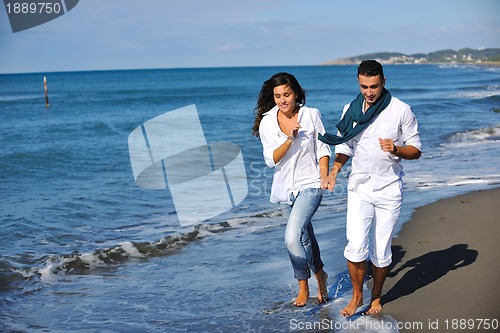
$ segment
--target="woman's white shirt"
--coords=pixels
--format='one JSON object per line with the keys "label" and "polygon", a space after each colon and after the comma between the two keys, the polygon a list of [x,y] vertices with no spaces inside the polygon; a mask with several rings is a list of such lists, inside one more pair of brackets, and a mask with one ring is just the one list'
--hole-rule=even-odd
{"label": "woman's white shirt", "polygon": [[318,139],[318,134],[325,134],[324,126],[322,122],[321,115],[318,109],[301,106],[298,112],[298,121],[301,125],[297,136],[281,160],[275,163],[273,157],[274,151],[282,145],[289,137],[281,131],[277,118],[279,110],[278,106],[274,106],[276,107],[265,113],[259,127],[259,133],[263,148],[263,154],[266,165],[274,169],[273,181],[271,189],[270,201],[274,203],[283,202],[291,203],[291,194],[296,195],[302,190],[308,188],[319,188],[321,180],[319,166],[319,160],[325,156],[331,157],[331,151],[329,146]]}

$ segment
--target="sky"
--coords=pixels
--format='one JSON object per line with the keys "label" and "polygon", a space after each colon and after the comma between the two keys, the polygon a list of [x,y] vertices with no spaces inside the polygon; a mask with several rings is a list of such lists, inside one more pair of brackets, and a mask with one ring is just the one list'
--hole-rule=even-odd
{"label": "sky", "polygon": [[13,33],[9,23],[5,6],[0,5],[0,73],[15,73],[160,68],[317,65],[331,60],[377,52],[426,53],[445,49],[478,48],[500,48],[500,0],[421,0],[417,1],[391,0],[368,1],[364,0],[167,0],[81,0],[71,11],[51,21],[30,29]]}

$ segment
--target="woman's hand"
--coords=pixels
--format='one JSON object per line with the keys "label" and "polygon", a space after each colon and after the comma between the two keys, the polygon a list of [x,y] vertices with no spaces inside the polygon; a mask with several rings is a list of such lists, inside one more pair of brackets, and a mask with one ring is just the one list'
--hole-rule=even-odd
{"label": "woman's hand", "polygon": [[321,179],[321,188],[323,189],[327,189],[331,192],[332,192],[335,186],[336,182],[336,176],[330,174],[326,177]]}
{"label": "woman's hand", "polygon": [[296,138],[298,134],[298,132],[301,127],[299,122],[297,122],[292,128],[289,133],[288,136],[292,138]]}
{"label": "woman's hand", "polygon": [[[342,154],[336,154],[334,162],[332,167],[330,171],[327,176],[326,176],[324,181],[327,185],[326,186],[331,193],[334,189],[336,183],[336,179],[338,174],[347,161],[349,160],[350,156],[349,156]],[[322,183],[323,185],[323,181],[322,179]]]}

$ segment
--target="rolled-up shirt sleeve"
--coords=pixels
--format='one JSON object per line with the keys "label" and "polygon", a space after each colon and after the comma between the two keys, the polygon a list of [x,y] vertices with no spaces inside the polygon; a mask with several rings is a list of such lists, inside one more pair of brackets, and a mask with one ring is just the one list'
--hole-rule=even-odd
{"label": "rolled-up shirt sleeve", "polygon": [[259,128],[259,132],[260,138],[263,148],[263,154],[264,160],[267,166],[273,168],[278,164],[274,162],[274,151],[282,144],[277,141],[278,135],[272,135],[273,130],[272,125],[267,117],[264,117],[261,122]]}
{"label": "rolled-up shirt sleeve", "polygon": [[314,114],[315,119],[314,120],[315,127],[317,131],[316,136],[315,134],[316,140],[316,154],[318,162],[322,157],[326,156],[331,157],[331,151],[330,146],[319,140],[319,136],[317,135],[318,133],[323,135],[327,132],[326,131],[323,124],[321,114],[319,110],[315,109],[316,111]]}
{"label": "rolled-up shirt sleeve", "polygon": [[343,144],[336,145],[335,148],[335,154],[341,154],[349,156],[353,156],[353,151],[352,147],[350,147],[348,143],[341,143]]}
{"label": "rolled-up shirt sleeve", "polygon": [[418,130],[418,122],[411,108],[407,108],[403,114],[401,126],[402,130],[402,139],[404,145],[409,145],[413,146],[422,152],[422,147],[420,137]]}

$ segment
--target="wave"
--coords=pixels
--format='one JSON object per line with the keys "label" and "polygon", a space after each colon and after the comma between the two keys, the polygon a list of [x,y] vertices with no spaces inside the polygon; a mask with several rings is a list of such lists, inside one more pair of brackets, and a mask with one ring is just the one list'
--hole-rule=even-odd
{"label": "wave", "polygon": [[415,87],[408,88],[402,87],[391,87],[390,90],[391,94],[395,95],[402,94],[410,93],[414,94],[418,94],[431,93],[435,92],[435,88]]}
{"label": "wave", "polygon": [[488,98],[495,97],[500,95],[500,89],[495,89],[497,90],[481,90],[459,93],[455,96],[461,98],[474,99],[483,99]]}
{"label": "wave", "polygon": [[486,63],[477,63],[479,64],[471,63],[449,63],[445,64],[439,64],[438,67],[444,69],[448,68],[469,69],[477,69],[491,71],[495,71],[493,72],[499,71],[497,67],[493,65],[490,66]]}
{"label": "wave", "polygon": [[500,125],[496,125],[496,126],[478,129],[458,132],[452,134],[446,139],[450,143],[469,143],[494,142],[500,140]]}
{"label": "wave", "polygon": [[8,261],[4,259],[0,259],[0,291],[16,288],[17,282],[20,282],[24,277],[13,264]]}
{"label": "wave", "polygon": [[495,186],[500,184],[500,174],[494,174],[483,177],[473,176],[458,176],[446,178],[434,179],[429,178],[424,180],[420,180],[416,185],[417,188],[422,189],[432,189],[448,187],[452,187],[472,185],[490,185]]}
{"label": "wave", "polygon": [[25,100],[44,100],[44,95],[37,94],[33,94],[31,95],[10,95],[0,96],[0,102],[15,102]]}
{"label": "wave", "polygon": [[[31,279],[39,279],[46,283],[56,283],[62,275],[82,275],[95,274],[108,269],[112,269],[122,264],[136,260],[145,260],[153,258],[174,255],[182,248],[207,237],[239,229],[249,232],[257,232],[277,225],[273,218],[280,214],[275,211],[262,211],[245,218],[234,218],[223,222],[208,224],[200,224],[193,227],[190,231],[171,234],[153,242],[135,242],[127,241],[111,247],[97,250],[91,253],[81,253],[75,252],[64,255],[46,256],[36,262],[42,262],[42,266],[29,268],[19,267],[6,260],[0,260],[0,291],[15,289],[19,282]],[[248,224],[254,224],[249,228],[240,228]],[[273,224],[261,223],[267,220],[271,220]]]}

